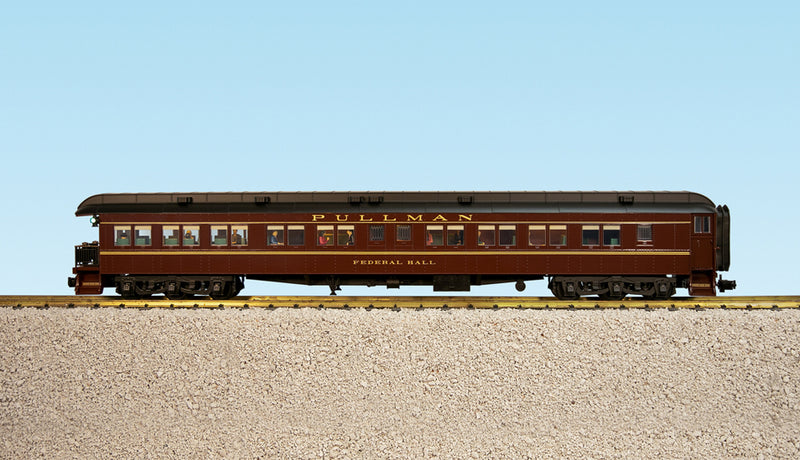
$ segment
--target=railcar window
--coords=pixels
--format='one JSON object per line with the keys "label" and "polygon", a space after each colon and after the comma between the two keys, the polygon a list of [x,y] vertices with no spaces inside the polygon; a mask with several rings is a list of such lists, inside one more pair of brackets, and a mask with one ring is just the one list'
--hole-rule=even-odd
{"label": "railcar window", "polygon": [[228,233],[227,226],[211,226],[211,237],[212,245],[217,246],[222,246],[227,245],[227,237]]}
{"label": "railcar window", "polygon": [[352,246],[355,244],[354,225],[339,225],[337,228],[337,241],[338,245],[343,246]]}
{"label": "railcar window", "polygon": [[288,239],[288,244],[294,246],[301,246],[305,244],[304,227],[303,225],[290,225],[287,227]]}
{"label": "railcar window", "polygon": [[428,225],[426,231],[426,245],[431,246],[441,246],[443,243],[443,235],[444,227],[441,225]]}
{"label": "railcar window", "polygon": [[494,225],[478,225],[478,246],[495,246],[495,234],[496,230]]}
{"label": "railcar window", "polygon": [[464,243],[464,225],[447,225],[447,244],[450,246],[462,246]]}
{"label": "railcar window", "polygon": [[318,246],[334,246],[334,227],[331,225],[317,225],[317,242]]}
{"label": "railcar window", "polygon": [[582,230],[582,244],[585,246],[595,246],[599,245],[599,225],[583,225]]}
{"label": "railcar window", "polygon": [[695,233],[710,233],[710,216],[695,216],[694,220],[695,224]]}
{"label": "railcar window", "polygon": [[404,225],[397,225],[396,232],[397,230],[397,241],[407,242],[411,240],[411,225],[402,224]]}
{"label": "railcar window", "polygon": [[281,225],[268,225],[267,228],[268,246],[280,246],[284,245],[284,227]]}
{"label": "railcar window", "polygon": [[131,246],[131,226],[114,226],[115,238],[115,246]]}
{"label": "railcar window", "polygon": [[152,241],[151,236],[151,226],[134,226],[134,241],[136,246],[150,246]]}
{"label": "railcar window", "polygon": [[370,242],[384,242],[384,225],[370,225],[369,229],[370,233],[369,238]]}
{"label": "railcar window", "polygon": [[546,227],[543,225],[529,225],[529,235],[528,237],[530,246],[544,246],[546,243]]}
{"label": "railcar window", "polygon": [[603,246],[620,246],[620,225],[603,225]]}
{"label": "railcar window", "polygon": [[184,225],[183,228],[183,246],[194,246],[199,244],[199,226],[195,225]]}
{"label": "railcar window", "polygon": [[165,246],[175,246],[179,245],[180,233],[180,228],[176,225],[166,225],[162,227],[162,244]]}
{"label": "railcar window", "polygon": [[652,225],[648,224],[639,224],[637,228],[637,239],[639,243],[652,243]]}
{"label": "railcar window", "polygon": [[499,225],[499,245],[504,246],[511,246],[516,245],[516,226],[512,225]]}
{"label": "railcar window", "polygon": [[550,233],[549,244],[554,247],[567,246],[567,229],[566,225],[551,225],[549,229]]}
{"label": "railcar window", "polygon": [[232,245],[241,246],[246,246],[248,243],[248,225],[232,225],[231,228],[231,235],[230,239]]}

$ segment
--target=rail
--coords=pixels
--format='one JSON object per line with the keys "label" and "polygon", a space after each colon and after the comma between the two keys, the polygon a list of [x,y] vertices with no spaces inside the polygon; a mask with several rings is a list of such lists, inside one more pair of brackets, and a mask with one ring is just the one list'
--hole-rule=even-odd
{"label": "rail", "polygon": [[580,310],[603,309],[775,309],[800,308],[800,296],[758,296],[676,297],[666,300],[646,300],[636,297],[615,301],[602,301],[590,298],[577,300],[564,301],[549,297],[467,297],[439,296],[393,297],[371,296],[269,296],[237,297],[227,300],[216,300],[200,297],[183,300],[171,300],[161,297],[139,300],[129,300],[114,296],[0,296],[0,307],[11,308],[188,308],[319,308],[342,309],[416,309],[435,308],[488,309],[513,308],[522,309],[571,309]]}

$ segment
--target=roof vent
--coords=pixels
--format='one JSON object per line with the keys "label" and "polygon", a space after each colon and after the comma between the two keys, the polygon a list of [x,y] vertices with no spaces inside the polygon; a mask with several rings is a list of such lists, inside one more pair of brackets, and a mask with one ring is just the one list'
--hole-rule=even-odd
{"label": "roof vent", "polygon": [[348,201],[351,205],[356,206],[357,206],[366,201],[365,197],[361,196],[348,196]]}
{"label": "roof vent", "polygon": [[618,199],[619,204],[624,205],[632,205],[634,202],[634,196],[632,195],[620,195],[619,194]]}
{"label": "roof vent", "polygon": [[264,206],[265,205],[269,203],[270,203],[271,199],[269,196],[255,196],[254,200],[256,205]]}
{"label": "roof vent", "polygon": [[193,197],[189,196],[178,196],[177,199],[177,203],[182,206],[190,205],[193,201]]}
{"label": "roof vent", "polygon": [[370,196],[369,199],[369,204],[372,205],[377,205],[381,204],[384,200],[384,196]]}
{"label": "roof vent", "polygon": [[458,196],[457,200],[460,205],[471,205],[473,202],[474,197],[470,195],[462,195]]}

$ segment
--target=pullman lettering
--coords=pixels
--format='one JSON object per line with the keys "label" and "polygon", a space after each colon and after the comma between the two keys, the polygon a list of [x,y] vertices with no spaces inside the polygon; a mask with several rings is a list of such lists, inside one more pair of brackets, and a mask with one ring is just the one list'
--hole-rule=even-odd
{"label": "pullman lettering", "polygon": [[458,214],[457,217],[447,217],[441,214],[432,217],[421,214],[415,214],[395,215],[383,214],[379,216],[368,216],[364,214],[353,215],[349,214],[312,214],[311,219],[312,222],[404,222],[423,222],[427,221],[434,222],[448,222],[452,221],[463,222],[468,222],[473,220],[473,214]]}

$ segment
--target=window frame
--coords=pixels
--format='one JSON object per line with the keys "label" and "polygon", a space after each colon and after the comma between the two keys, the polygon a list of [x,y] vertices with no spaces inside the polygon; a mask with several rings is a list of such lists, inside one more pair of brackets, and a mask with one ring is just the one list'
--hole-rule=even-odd
{"label": "window frame", "polygon": [[[229,240],[229,244],[233,247],[244,247],[248,246],[249,242],[249,226],[246,224],[230,224]],[[237,234],[241,242],[235,242],[233,236],[235,232],[242,232]]]}
{"label": "window frame", "polygon": [[[188,247],[192,248],[200,246],[200,224],[187,224],[181,226],[180,238],[180,242],[182,247]],[[186,243],[187,239],[185,236],[187,232],[191,232],[193,236],[194,243]]]}
{"label": "window frame", "polygon": [[[181,225],[162,225],[162,247],[180,247],[181,243]],[[174,243],[170,243],[167,241],[174,238]],[[169,234],[169,237],[167,232],[171,232]]]}
{"label": "window frame", "polygon": [[376,244],[385,243],[386,227],[384,224],[370,224],[369,227],[369,242]]}
{"label": "window frame", "polygon": [[[496,229],[496,225],[490,224],[478,224],[478,234],[477,243],[479,247],[491,247],[496,246],[497,238]],[[489,237],[491,238],[487,238],[483,235],[487,233],[492,236]]]}
{"label": "window frame", "polygon": [[[152,240],[153,242],[152,233],[152,225],[135,225],[133,229],[133,239],[135,247],[147,247],[152,246]],[[145,239],[148,241],[140,244],[139,241],[141,239]],[[139,236],[142,234],[139,232],[146,232],[146,236]]]}
{"label": "window frame", "polygon": [[[621,225],[617,224],[602,225],[602,238],[603,246],[617,248],[622,246],[621,236],[622,237]],[[610,232],[616,232],[617,238],[617,242],[613,243],[607,234],[607,230],[610,234]]]}
{"label": "window frame", "polygon": [[[581,243],[583,247],[599,247],[601,242],[600,225],[594,224],[582,224],[581,229]],[[589,241],[587,242],[587,235],[592,235],[592,233],[586,233],[589,232],[593,232],[596,237],[594,242],[591,241],[591,238],[588,239]]]}
{"label": "window frame", "polygon": [[711,234],[711,216],[707,215],[694,215],[694,234]]}
{"label": "window frame", "polygon": [[[509,248],[510,247],[515,247],[517,244],[517,226],[512,224],[498,224],[497,241],[497,246]],[[510,243],[508,242],[504,242],[504,237],[507,237],[509,233],[507,232],[511,232],[512,239]]]}
{"label": "window frame", "polygon": [[[114,241],[114,247],[129,247],[133,245],[132,236],[132,229],[130,225],[115,225],[113,229]],[[127,241],[122,241],[124,239]]]}
{"label": "window frame", "polygon": [[[465,226],[460,224],[454,225],[447,225],[446,230],[446,246],[451,247],[463,247],[465,243],[464,241],[465,231]],[[451,236],[454,237],[451,241]]]}
{"label": "window frame", "polygon": [[[547,226],[542,224],[532,224],[528,226],[528,236],[527,240],[530,247],[543,247],[547,246],[548,239],[547,236]],[[541,243],[536,243],[532,241],[533,232],[542,232],[543,237],[542,238]]]}
{"label": "window frame", "polygon": [[395,239],[397,243],[402,244],[411,244],[413,240],[413,226],[410,224],[397,224],[395,230]]}
{"label": "window frame", "polygon": [[[336,245],[344,247],[354,247],[356,243],[355,240],[355,225],[337,225],[336,234]],[[346,233],[350,230],[350,236]]]}
{"label": "window frame", "polygon": [[438,224],[433,225],[429,224],[430,225],[426,225],[426,246],[431,247],[440,247],[445,245],[445,240],[444,225]]}
{"label": "window frame", "polygon": [[[287,241],[288,233],[285,229],[284,225],[267,225],[267,238],[266,242],[268,247],[272,247],[272,248],[284,246]],[[271,241],[273,232],[278,232],[278,236],[276,236],[277,243],[272,243]]]}
{"label": "window frame", "polygon": [[[558,224],[554,225],[548,225],[548,246],[553,247],[566,247],[568,243],[568,228],[566,224]],[[554,242],[554,238],[558,238],[558,242]]]}
{"label": "window frame", "polygon": [[[287,246],[298,247],[306,245],[305,238],[305,225],[287,225],[286,230],[286,242],[285,240]],[[295,242],[297,237],[297,232],[300,232],[299,242]]]}
{"label": "window frame", "polygon": [[[653,224],[637,224],[637,243],[641,245],[647,245],[653,243]],[[643,238],[643,233],[645,234]]]}
{"label": "window frame", "polygon": [[[331,247],[335,246],[336,240],[335,225],[326,224],[324,225],[317,225],[315,234],[316,236],[316,247]],[[325,243],[321,242],[323,237],[327,238],[326,239]],[[330,232],[330,235],[327,233]]]}
{"label": "window frame", "polygon": [[[227,247],[229,242],[229,229],[228,225],[211,224],[209,230],[210,240],[212,247]],[[224,236],[221,239],[219,236],[221,230]]]}

